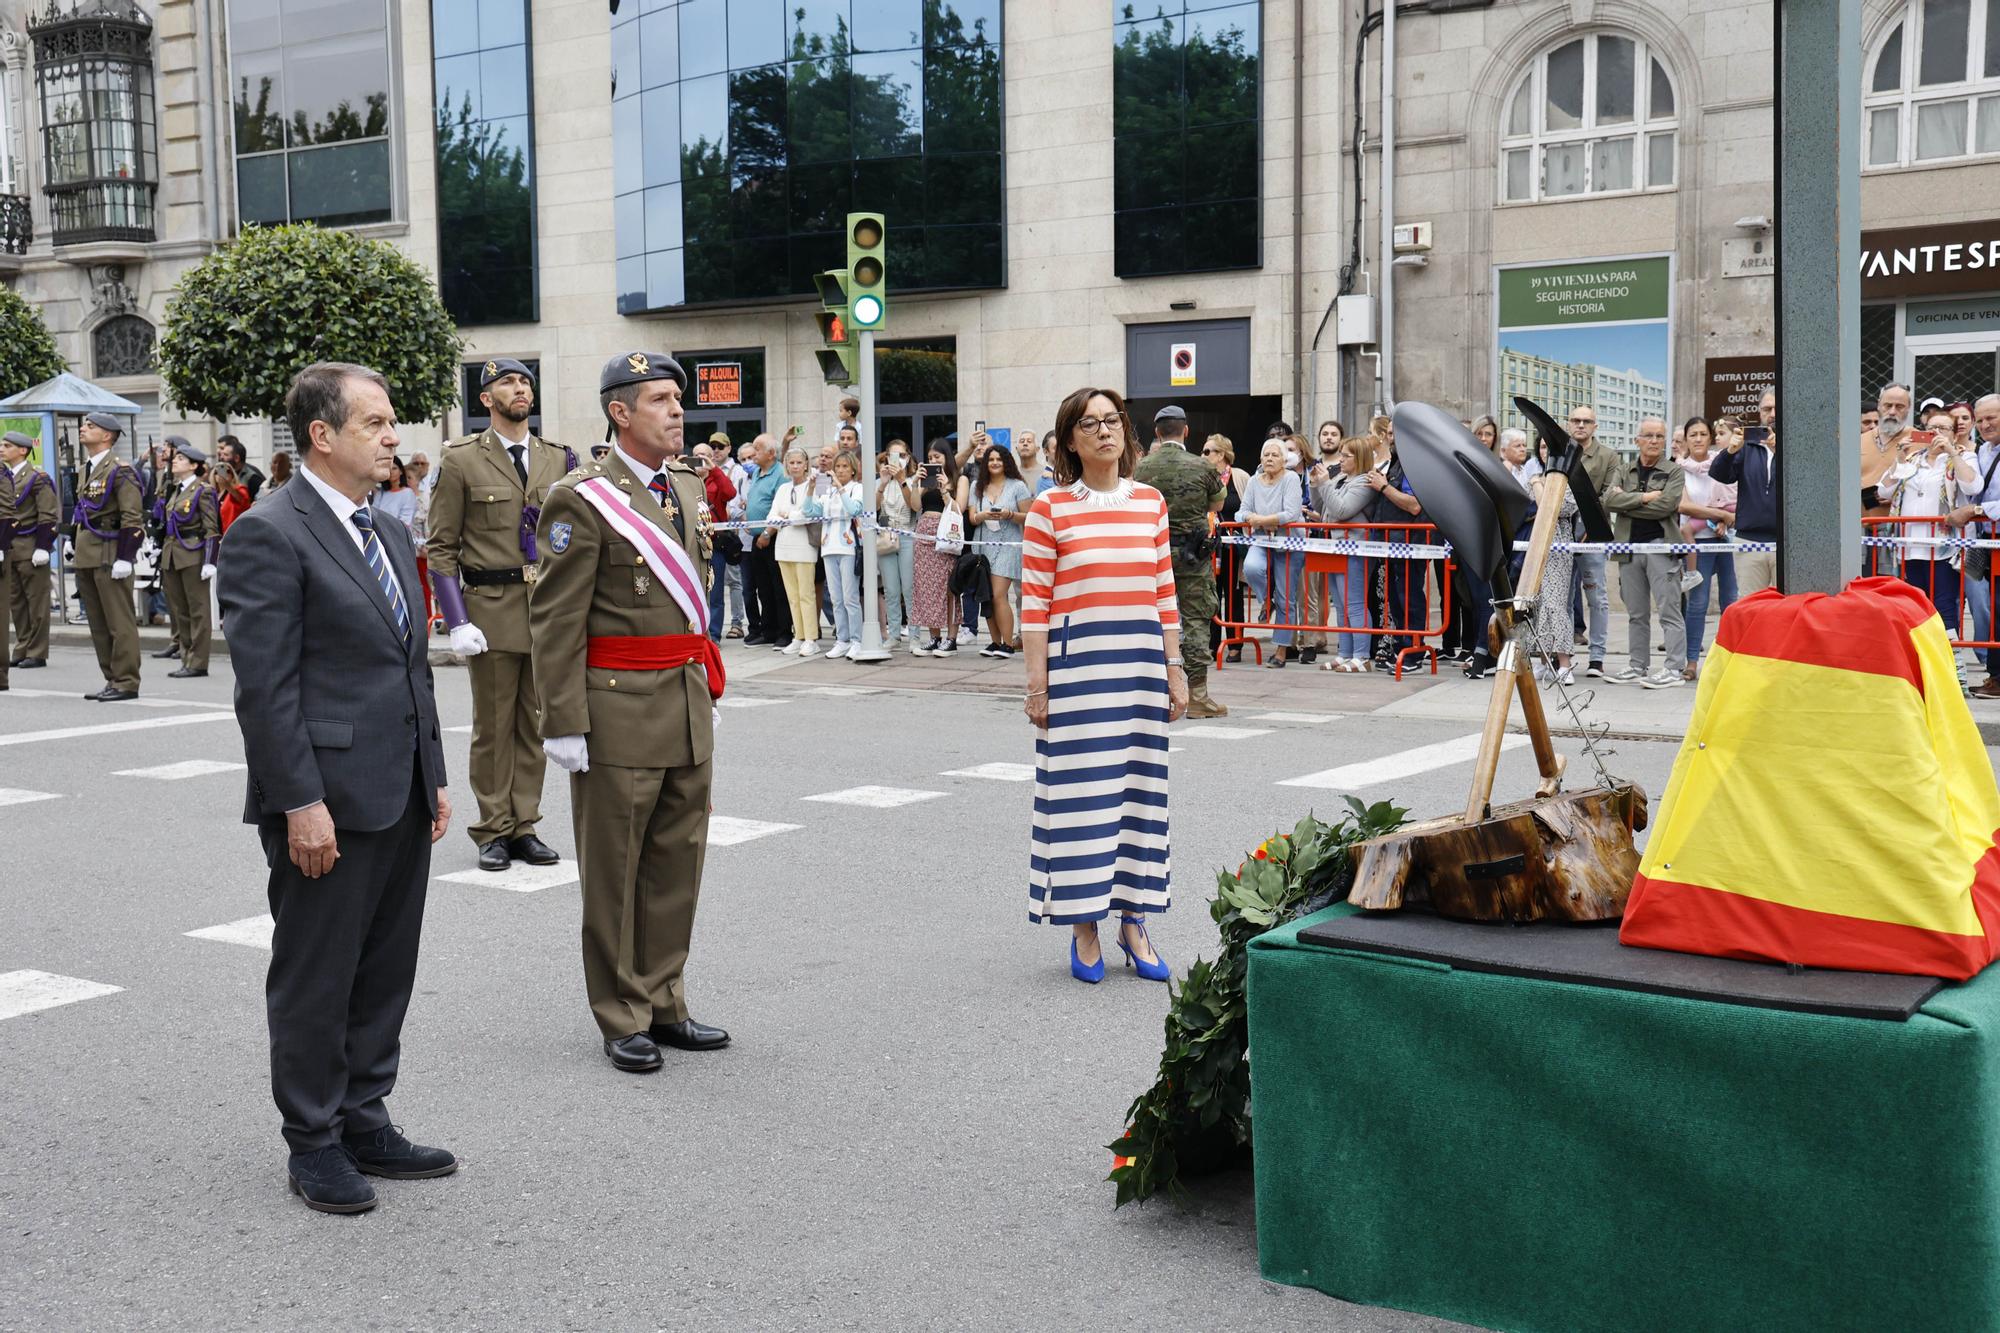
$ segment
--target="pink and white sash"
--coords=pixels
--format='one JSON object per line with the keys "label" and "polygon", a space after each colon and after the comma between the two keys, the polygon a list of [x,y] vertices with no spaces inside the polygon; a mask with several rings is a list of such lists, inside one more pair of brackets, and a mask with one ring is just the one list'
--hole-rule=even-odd
{"label": "pink and white sash", "polygon": [[708,633],[708,608],[697,566],[682,546],[666,539],[658,527],[638,513],[614,484],[601,476],[579,483],[575,489],[619,536],[636,547],[653,573],[683,611],[695,633]]}

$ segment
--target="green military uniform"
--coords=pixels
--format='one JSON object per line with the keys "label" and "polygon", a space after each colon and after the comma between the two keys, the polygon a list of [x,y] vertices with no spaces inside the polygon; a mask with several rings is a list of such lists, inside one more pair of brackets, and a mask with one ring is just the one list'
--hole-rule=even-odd
{"label": "green military uniform", "polygon": [[[208,669],[212,632],[210,581],[214,575],[221,534],[217,493],[213,487],[192,476],[183,482],[169,482],[175,488],[162,497],[159,510],[164,526],[159,563],[160,578],[181,663],[170,675],[178,677],[205,673]],[[205,463],[207,456],[180,437],[170,436],[164,442],[196,464]]]}
{"label": "green military uniform", "polygon": [[[52,577],[50,560],[61,516],[56,486],[48,475],[23,461],[18,472],[10,468],[12,540],[3,544],[5,594],[18,646],[12,664],[42,666],[47,661]],[[35,441],[11,431],[7,443],[31,450]],[[40,565],[34,561],[38,551],[43,557]]]}
{"label": "green military uniform", "polygon": [[[574,455],[563,446],[529,435],[521,448],[525,481],[504,438],[492,429],[448,443],[441,454],[428,514],[425,553],[440,611],[451,629],[469,621],[483,633],[487,648],[466,658],[475,710],[468,772],[478,805],[478,818],[467,831],[482,850],[497,839],[509,843],[533,836],[539,822],[546,761],[541,745],[537,680],[530,652],[530,591],[539,575],[542,555],[535,534],[543,497],[575,466]],[[482,388],[506,374],[528,374],[518,362],[490,360],[482,374]]]}
{"label": "green military uniform", "polygon": [[1211,516],[1227,491],[1217,469],[1187,451],[1182,441],[1160,438],[1135,470],[1134,479],[1161,492],[1166,504],[1179,611],[1181,652],[1189,687],[1189,716],[1226,716],[1226,708],[1207,697],[1211,623],[1218,609],[1212,554],[1190,555],[1184,538],[1208,535]]}
{"label": "green military uniform", "polygon": [[[13,545],[13,517],[16,506],[16,482],[12,469],[0,465],[0,558],[4,558]],[[9,689],[9,670],[13,660],[8,627],[4,615],[0,613],[0,690]]]}
{"label": "green military uniform", "polygon": [[[635,543],[615,529],[577,489],[604,478],[643,523],[691,560],[698,614],[705,615],[711,544],[701,479],[676,457],[657,474],[668,495],[661,499],[621,449],[563,478],[550,492],[539,523],[544,569],[529,598],[535,673],[543,683],[542,732],[549,738],[584,738],[588,768],[571,774],[573,817],[583,903],[582,948],[587,997],[607,1044],[690,1019],[681,975],[689,949],[706,847],[712,770],[713,712],[705,661],[720,662],[697,617],[689,616]],[[669,377],[685,387],[685,373],[669,357],[633,352],[606,366],[605,389]],[[687,656],[686,664],[655,668],[603,664],[624,652],[629,662],[669,649]]]}
{"label": "green military uniform", "polygon": [[[73,568],[76,572],[96,656],[106,682],[105,693],[136,693],[140,683],[140,651],[129,568],[144,537],[143,499],[137,473],[130,463],[115,458],[109,448],[84,464],[75,519]],[[125,564],[125,578],[114,577],[114,565]]]}

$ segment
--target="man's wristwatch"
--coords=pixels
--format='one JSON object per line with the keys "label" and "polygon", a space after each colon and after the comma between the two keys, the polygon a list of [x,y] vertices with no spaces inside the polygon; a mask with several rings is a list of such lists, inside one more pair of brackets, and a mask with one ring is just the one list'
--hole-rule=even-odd
{"label": "man's wristwatch", "polygon": [[1165,660],[1165,665],[1169,667],[1184,667],[1184,659],[1180,657],[1172,657]]}

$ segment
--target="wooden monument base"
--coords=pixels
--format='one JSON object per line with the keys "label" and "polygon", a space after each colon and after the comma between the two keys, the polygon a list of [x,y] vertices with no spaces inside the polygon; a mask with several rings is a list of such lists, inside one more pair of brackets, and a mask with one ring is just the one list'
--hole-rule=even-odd
{"label": "wooden monument base", "polygon": [[1647,797],[1637,786],[1628,784],[1531,799],[1496,808],[1479,821],[1455,815],[1417,823],[1355,847],[1356,879],[1347,901],[1364,909],[1389,910],[1422,905],[1445,917],[1471,921],[1600,921],[1620,919],[1640,861],[1631,836],[1647,824]]}

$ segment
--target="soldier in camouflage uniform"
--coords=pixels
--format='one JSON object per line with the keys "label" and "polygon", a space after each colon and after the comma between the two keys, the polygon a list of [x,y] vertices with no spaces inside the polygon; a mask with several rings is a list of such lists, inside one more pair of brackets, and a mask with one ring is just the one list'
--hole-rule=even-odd
{"label": "soldier in camouflage uniform", "polygon": [[1195,719],[1227,716],[1227,708],[1210,697],[1207,686],[1211,622],[1218,609],[1213,562],[1212,519],[1224,502],[1226,489],[1216,469],[1188,452],[1185,445],[1188,429],[1184,410],[1170,404],[1155,414],[1153,446],[1134,472],[1135,480],[1158,489],[1166,503],[1181,626],[1180,635],[1189,687],[1188,718]]}

